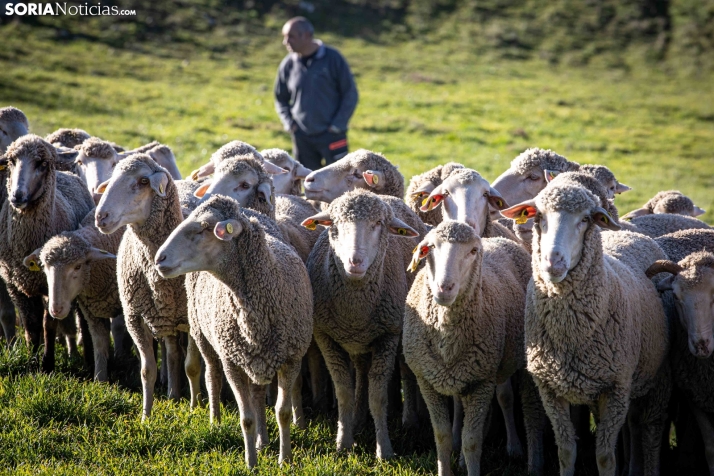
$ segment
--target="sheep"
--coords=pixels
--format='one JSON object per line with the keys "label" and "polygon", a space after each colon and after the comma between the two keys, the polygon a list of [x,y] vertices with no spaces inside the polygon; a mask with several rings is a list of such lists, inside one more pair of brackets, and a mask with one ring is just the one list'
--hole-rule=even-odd
{"label": "sheep", "polygon": [[679,214],[687,216],[696,217],[705,213],[706,211],[696,206],[690,198],[675,190],[660,191],[641,208],[632,211],[623,216],[623,219],[631,219],[640,216],[651,214]]}
{"label": "sheep", "polygon": [[[167,170],[160,166],[147,154],[139,153],[122,160],[115,168],[109,181],[100,185],[98,192],[103,194],[95,213],[96,226],[102,233],[111,234],[123,226],[127,227],[117,253],[118,288],[127,327],[140,354],[143,397],[142,420],[150,416],[153,403],[153,392],[157,371],[152,342],[154,338],[164,340],[167,353],[169,398],[180,398],[179,351],[177,333],[189,331],[184,277],[168,280],[162,279],[153,266],[154,257],[159,247],[183,219],[175,184]],[[190,383],[191,407],[195,407],[199,388],[200,362],[198,350],[190,338],[184,367]]]}
{"label": "sheep", "polygon": [[147,154],[156,162],[161,166],[166,169],[174,180],[181,180],[182,178],[177,166],[175,157],[171,149],[167,146],[156,141],[151,142],[131,150],[119,153],[119,158],[120,160],[137,153],[143,153]]}
{"label": "sheep", "polygon": [[[0,108],[0,156],[5,153],[6,149],[15,140],[29,132],[29,123],[27,118],[21,110],[11,106]],[[15,308],[8,293],[6,284],[0,278],[0,325],[2,325],[4,336],[8,345],[15,341]],[[6,167],[0,165],[0,204],[4,203],[7,197],[5,188],[6,174],[4,170]]]}
{"label": "sheep", "polygon": [[454,169],[464,168],[463,164],[452,162],[443,165],[439,165],[428,171],[412,177],[408,186],[405,200],[413,211],[421,218],[424,223],[434,226],[438,225],[442,220],[442,216],[441,209],[436,208],[426,211],[421,211],[422,203],[431,193],[436,187],[440,185],[451,173]]}
{"label": "sheep", "polygon": [[301,360],[310,344],[312,332],[312,294],[309,277],[303,263],[288,246],[268,235],[258,221],[243,214],[238,202],[227,197],[216,195],[204,202],[179,226],[175,229],[157,252],[155,262],[157,271],[168,279],[188,273],[187,284],[191,333],[206,362],[206,383],[209,393],[211,423],[220,421],[221,365],[239,403],[245,447],[245,462],[251,469],[256,463],[256,447],[267,445],[265,420],[265,387],[277,372],[279,391],[275,410],[280,431],[280,463],[291,460],[290,433],[291,399],[295,381],[300,372]]}
{"label": "sheep", "polygon": [[91,135],[82,129],[77,129],[61,128],[45,136],[45,140],[56,147],[64,147],[72,149],[76,146],[80,145],[87,139],[91,138]]}
{"label": "sheep", "polygon": [[[712,353],[714,349],[714,336],[712,332],[714,313],[711,303],[711,297],[714,292],[714,254],[709,250],[714,250],[714,230],[684,230],[655,239],[667,254],[668,260],[656,261],[647,272],[650,277],[662,271],[672,274],[658,282],[657,288],[661,293],[666,308],[672,316],[673,325],[671,359],[674,382],[682,392],[687,405],[692,411],[703,438],[706,458],[710,474],[714,474],[714,431],[710,419],[714,409],[714,385],[714,371]],[[687,429],[677,426],[678,439]]]}
{"label": "sheep", "polygon": [[293,195],[297,196],[301,195],[301,183],[312,171],[294,159],[285,151],[281,149],[274,148],[260,151],[265,160],[287,171],[287,174],[278,174],[273,177],[273,183],[277,194]]}
{"label": "sheep", "polygon": [[[411,249],[418,232],[396,217],[389,205],[374,193],[364,190],[353,190],[334,200],[327,210],[313,216],[303,222],[304,227],[329,226],[329,230],[321,234],[308,259],[307,266],[313,290],[314,312],[314,337],[324,357],[334,382],[338,405],[337,451],[347,450],[354,444],[353,427],[355,408],[360,409],[363,404],[364,392],[363,384],[368,381],[368,399],[376,430],[377,458],[390,458],[393,452],[387,429],[387,387],[394,367],[402,325],[407,286],[403,260],[399,253],[392,251],[401,239]],[[349,368],[351,360],[356,371],[356,390]]]}
{"label": "sheep", "polygon": [[363,149],[348,154],[332,164],[310,173],[304,181],[306,199],[329,203],[348,191],[360,188],[370,190],[377,194],[392,196],[401,199],[404,195],[404,178],[397,168],[382,155]]}
{"label": "sheep", "polygon": [[198,180],[213,174],[217,166],[223,161],[232,157],[248,155],[260,162],[268,173],[275,174],[284,173],[287,171],[268,162],[266,162],[262,155],[251,145],[238,140],[234,140],[224,145],[211,155],[209,163],[202,166],[198,169],[193,171],[190,176],[192,180]]}
{"label": "sheep", "polygon": [[[403,336],[404,353],[407,362],[416,375],[431,415],[437,448],[439,475],[450,475],[451,428],[445,395],[460,397],[464,406],[466,423],[463,433],[463,453],[469,475],[479,475],[484,423],[497,384],[506,382],[517,371],[526,367],[523,339],[523,313],[526,287],[531,276],[530,255],[513,241],[501,238],[480,238],[477,231],[468,224],[447,219],[431,230],[415,249],[414,264],[426,258],[427,265],[419,273],[407,297]],[[529,473],[542,473],[543,461],[539,439],[543,426],[543,413],[531,415],[524,410],[529,439]],[[510,430],[508,436],[509,454],[520,452],[520,441],[516,452],[513,439],[518,437]]]}
{"label": "sheep", "polygon": [[632,188],[618,181],[612,171],[605,166],[601,165],[584,164],[580,166],[579,171],[593,176],[604,186],[608,194],[607,198],[610,200],[614,199],[616,194],[621,194],[631,190]]}
{"label": "sheep", "polygon": [[19,311],[26,335],[26,341],[36,350],[40,344],[41,332],[44,327],[45,348],[42,360],[42,370],[50,372],[54,367],[54,341],[58,322],[45,314],[42,296],[47,295],[47,285],[43,275],[27,270],[22,263],[25,257],[53,236],[63,231],[76,229],[94,204],[81,179],[70,174],[55,171],[56,151],[53,146],[34,134],[27,134],[13,142],[0,160],[0,168],[8,168],[6,183],[6,195],[9,199],[3,202],[0,211],[0,275],[7,285],[12,300]]}
{"label": "sheep", "polygon": [[[622,231],[609,234],[608,240],[621,239],[629,242],[627,247],[618,247],[602,239],[600,228],[618,230],[619,226],[600,205],[599,199],[586,189],[568,181],[559,184],[554,181],[533,199],[502,211],[503,216],[535,218],[532,260],[532,277],[526,295],[525,328],[527,367],[534,379],[546,411],[554,429],[562,475],[573,475],[576,452],[575,434],[569,411],[570,404],[587,404],[599,420],[596,437],[597,466],[601,475],[612,475],[615,471],[615,448],[618,432],[628,417],[631,437],[630,474],[658,474],[663,417],[669,395],[669,368],[665,359],[668,349],[667,320],[652,283],[641,269],[646,259],[650,264],[665,254],[654,241],[644,236]],[[619,258],[612,256],[610,248]]]}
{"label": "sheep", "polygon": [[[31,271],[43,271],[47,279],[48,292],[48,311],[54,319],[65,319],[72,308],[72,302],[76,299],[80,309],[88,324],[92,339],[94,354],[94,378],[98,381],[106,381],[108,376],[107,364],[109,355],[109,330],[104,319],[116,318],[122,311],[117,284],[117,278],[115,256],[124,231],[123,227],[108,236],[100,233],[94,225],[94,209],[86,215],[79,229],[72,231],[65,231],[53,237],[23,260],[23,264]],[[116,351],[121,352],[121,343],[115,341]]]}

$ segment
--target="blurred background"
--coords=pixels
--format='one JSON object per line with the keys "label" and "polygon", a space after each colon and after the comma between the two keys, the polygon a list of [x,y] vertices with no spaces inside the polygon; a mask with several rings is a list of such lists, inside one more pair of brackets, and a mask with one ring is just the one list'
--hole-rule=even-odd
{"label": "blurred background", "polygon": [[60,127],[80,127],[93,134],[131,148],[156,139],[173,147],[184,175],[207,159],[212,152],[227,141],[239,138],[261,148],[291,146],[273,109],[272,87],[278,64],[286,53],[279,32],[285,20],[296,15],[306,15],[315,25],[317,37],[341,50],[352,67],[360,92],[360,103],[351,123],[350,150],[362,147],[382,152],[401,167],[406,179],[439,163],[454,160],[473,167],[492,180],[526,147],[551,148],[577,162],[607,164],[633,191],[618,198],[618,206],[625,211],[640,205],[660,190],[679,188],[705,210],[712,209],[714,117],[714,0],[201,0],[165,1],[129,0],[100,2],[136,11],[136,16],[0,16],[0,103],[25,110],[36,133],[45,134]]}

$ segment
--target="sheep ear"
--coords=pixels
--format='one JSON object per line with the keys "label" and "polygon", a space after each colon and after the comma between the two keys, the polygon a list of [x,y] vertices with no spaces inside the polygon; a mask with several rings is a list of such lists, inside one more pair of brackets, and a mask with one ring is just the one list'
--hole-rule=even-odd
{"label": "sheep ear", "polygon": [[682,271],[683,269],[680,265],[672,261],[668,260],[657,260],[647,269],[645,273],[648,278],[651,278],[660,273],[666,272],[675,275]]}
{"label": "sheep ear", "polygon": [[94,194],[98,194],[100,195],[104,193],[105,193],[106,189],[108,186],[110,182],[110,180],[105,180],[107,181],[103,182],[95,189]]}
{"label": "sheep ear", "polygon": [[325,211],[313,216],[308,218],[301,223],[302,226],[310,230],[315,230],[317,225],[327,226],[325,227],[331,226],[333,222],[330,216],[329,212]]}
{"label": "sheep ear", "polygon": [[509,206],[505,200],[497,190],[491,187],[490,188],[488,194],[488,200],[490,205],[498,210],[502,210],[508,208]]}
{"label": "sheep ear", "polygon": [[410,195],[410,199],[415,202],[420,203],[427,197],[429,196],[436,186],[432,182],[427,182],[420,187]]}
{"label": "sheep ear", "polygon": [[432,210],[440,205],[444,198],[443,189],[442,184],[433,189],[429,196],[423,200],[420,209],[423,212],[427,212]]}
{"label": "sheep ear", "polygon": [[257,188],[257,192],[258,196],[260,196],[270,205],[270,209],[273,210],[274,198],[272,191],[271,183],[267,182],[262,182],[264,183],[259,184]]}
{"label": "sheep ear", "polygon": [[38,248],[29,255],[23,259],[23,264],[28,270],[37,272],[42,270],[40,265],[41,263],[39,257],[41,249],[42,248]]}
{"label": "sheep ear", "polygon": [[103,195],[95,192],[92,192],[92,196],[95,206],[97,206]]}
{"label": "sheep ear", "polygon": [[265,170],[268,174],[275,175],[283,174],[288,172],[288,171],[271,163],[267,161],[263,161],[263,166]]}
{"label": "sheep ear", "polygon": [[649,210],[651,209],[645,208],[644,207],[632,211],[624,215],[621,219],[628,220],[630,220],[637,217],[647,215],[653,213]]}
{"label": "sheep ear", "polygon": [[380,189],[384,187],[385,180],[383,172],[379,171],[371,170],[367,170],[362,174],[365,181],[371,188]]}
{"label": "sheep ear", "polygon": [[410,238],[419,236],[419,233],[398,218],[394,217],[388,225],[389,232],[394,235]]}
{"label": "sheep ear", "polygon": [[214,173],[215,169],[215,165],[211,162],[210,162],[193,171],[191,174],[191,179],[195,181],[199,180],[199,179],[210,175]]}
{"label": "sheep ear", "polygon": [[547,169],[545,170],[544,171],[544,175],[546,182],[546,183],[550,183],[555,177],[561,173],[560,171]]}
{"label": "sheep ear", "polygon": [[612,218],[606,210],[600,207],[596,207],[590,214],[595,223],[602,228],[606,228],[610,230],[617,231],[621,230],[621,226]]}
{"label": "sheep ear", "polygon": [[296,179],[305,179],[312,171],[312,170],[298,163],[295,169],[294,174],[294,175]]}
{"label": "sheep ear", "polygon": [[68,149],[64,150],[57,150],[58,159],[64,162],[74,162],[79,155],[79,151],[74,149]]}
{"label": "sheep ear", "polygon": [[528,219],[533,218],[537,215],[537,210],[534,200],[529,200],[500,211],[502,216],[515,220],[517,224],[524,224]]}
{"label": "sheep ear", "polygon": [[632,188],[624,184],[618,182],[614,193],[619,194],[632,190]]}
{"label": "sheep ear", "polygon": [[209,188],[211,184],[211,181],[205,181],[194,193],[194,197],[199,198],[203,198]]}
{"label": "sheep ear", "polygon": [[8,159],[3,155],[1,156],[0,157],[0,171],[6,169],[8,164]]}
{"label": "sheep ear", "polygon": [[707,212],[703,209],[697,206],[694,206],[692,216],[695,217],[699,216]]}
{"label": "sheep ear", "polygon": [[236,220],[230,219],[216,223],[214,230],[214,235],[219,239],[223,241],[229,241],[240,234],[242,231],[242,224]]}
{"label": "sheep ear", "polygon": [[92,247],[89,251],[86,256],[87,260],[92,261],[97,261],[107,259],[116,259],[117,257],[113,254],[101,249]]}
{"label": "sheep ear", "polygon": [[669,291],[673,290],[673,283],[676,278],[676,275],[671,275],[667,277],[658,282],[656,286],[657,291],[662,292]]}
{"label": "sheep ear", "polygon": [[413,254],[412,259],[408,268],[407,269],[408,272],[415,272],[417,269],[420,261],[426,257],[430,253],[431,248],[426,241],[422,241],[417,247],[415,247],[412,253]]}
{"label": "sheep ear", "polygon": [[161,197],[166,197],[166,189],[169,181],[168,176],[165,172],[161,171],[157,171],[152,174],[149,178],[151,188]]}

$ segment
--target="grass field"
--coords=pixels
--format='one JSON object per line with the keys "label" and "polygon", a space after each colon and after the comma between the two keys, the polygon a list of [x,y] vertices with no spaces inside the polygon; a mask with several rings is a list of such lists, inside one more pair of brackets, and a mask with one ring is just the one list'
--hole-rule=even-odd
{"label": "grass field", "polygon": [[[495,61],[469,51],[468,42],[383,44],[352,38],[324,37],[325,42],[338,46],[352,65],[360,92],[360,103],[350,130],[350,145],[380,151],[399,166],[407,179],[439,163],[458,160],[493,179],[526,147],[549,147],[577,162],[606,164],[634,190],[616,199],[623,213],[640,205],[659,190],[678,188],[708,212],[702,218],[714,223],[714,151],[714,82],[710,75],[686,76],[664,66],[616,67],[596,64],[583,69],[537,61]],[[0,27],[0,106],[14,105],[28,114],[33,132],[43,135],[60,127],[77,127],[131,148],[155,139],[172,146],[184,175],[207,160],[213,151],[230,140],[241,139],[261,148],[290,146],[273,110],[272,83],[278,63],[285,53],[278,35],[241,38],[231,53],[215,53],[184,43],[169,45],[153,43],[118,49],[82,40],[63,42],[50,32],[13,24]],[[88,382],[79,364],[58,353],[58,373],[50,376],[36,374],[37,362],[22,348],[0,352],[0,471],[16,474],[241,474],[246,473],[236,408],[227,408],[222,425],[210,429],[205,408],[190,412],[186,400],[176,404],[159,398],[150,423],[139,422],[141,398],[136,391],[138,376],[124,366],[113,371],[114,386]],[[270,416],[271,446],[258,460],[260,473],[339,474],[429,474],[436,468],[428,430],[417,436],[402,433],[396,420],[390,426],[398,459],[381,463],[373,457],[374,439],[368,430],[358,438],[359,446],[352,454],[338,457],[334,450],[335,423],[331,420],[312,421],[306,431],[293,430],[294,465],[277,468],[277,426]],[[499,442],[492,442],[483,455],[483,474],[525,474],[525,461],[509,463]],[[557,463],[551,456],[548,469],[555,472]]]}

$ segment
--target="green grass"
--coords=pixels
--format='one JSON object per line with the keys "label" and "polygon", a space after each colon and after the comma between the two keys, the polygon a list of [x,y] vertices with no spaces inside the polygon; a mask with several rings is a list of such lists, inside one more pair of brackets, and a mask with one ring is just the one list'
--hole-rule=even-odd
{"label": "green grass", "polygon": [[[488,180],[497,177],[514,157],[528,147],[551,148],[577,162],[606,164],[634,190],[616,199],[622,213],[639,206],[661,189],[679,189],[708,211],[703,219],[714,223],[714,152],[714,80],[709,73],[689,77],[666,65],[609,63],[595,60],[586,69],[536,60],[505,61],[470,50],[468,38],[454,38],[437,44],[424,40],[401,44],[328,36],[323,39],[339,47],[351,63],[360,91],[360,105],[351,123],[350,146],[380,151],[399,166],[407,179],[442,162],[459,161],[480,171]],[[230,38],[231,49],[223,53],[186,43],[129,43],[122,50],[83,40],[57,41],[54,32],[11,23],[0,27],[0,106],[14,105],[28,114],[33,132],[44,135],[60,127],[76,127],[131,148],[155,139],[172,146],[184,175],[206,161],[212,152],[229,140],[242,139],[260,148],[291,147],[273,109],[272,84],[277,66],[284,53],[278,34]],[[222,425],[210,428],[205,408],[191,412],[186,401],[175,403],[159,398],[150,422],[141,424],[136,360],[111,373],[113,385],[90,383],[78,362],[68,360],[58,348],[58,373],[49,376],[37,374],[38,362],[22,348],[0,351],[0,471],[15,474],[180,474],[185,473],[246,474],[237,409],[229,404]],[[436,469],[429,430],[416,435],[404,433],[396,420],[389,424],[398,458],[385,463],[375,460],[373,431],[364,431],[353,453],[339,457],[334,451],[335,419],[313,419],[305,432],[293,428],[294,464],[277,468],[277,425],[270,411],[271,446],[259,457],[259,472],[309,474],[430,474]],[[501,441],[490,441],[483,455],[483,474],[525,474],[525,461],[508,461]],[[549,456],[549,472],[557,472],[554,454]]]}

